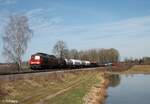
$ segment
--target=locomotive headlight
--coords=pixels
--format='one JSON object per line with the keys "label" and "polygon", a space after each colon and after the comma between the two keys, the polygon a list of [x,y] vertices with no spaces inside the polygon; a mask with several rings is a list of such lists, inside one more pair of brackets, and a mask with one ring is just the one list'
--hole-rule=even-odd
{"label": "locomotive headlight", "polygon": [[40,60],[40,56],[35,56],[35,60]]}

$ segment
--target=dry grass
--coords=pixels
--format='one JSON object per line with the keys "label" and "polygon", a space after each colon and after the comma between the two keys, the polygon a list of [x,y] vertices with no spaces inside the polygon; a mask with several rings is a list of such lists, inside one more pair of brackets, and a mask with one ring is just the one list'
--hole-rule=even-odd
{"label": "dry grass", "polygon": [[[11,73],[18,72],[18,68],[16,64],[0,64],[0,74],[7,73]],[[22,64],[22,69],[19,71],[31,71],[31,69],[30,69],[28,64],[24,63],[26,64]]]}
{"label": "dry grass", "polygon": [[131,64],[125,64],[119,63],[121,64],[117,64],[116,66],[109,66],[101,67],[97,67],[97,71],[98,70],[102,72],[120,72],[118,73],[123,72],[128,70],[133,67],[132,66]]}
{"label": "dry grass", "polygon": [[[68,100],[68,103],[71,99],[67,99],[69,97],[68,96],[62,94],[68,94],[73,100],[75,97],[72,97],[74,93],[78,94],[78,96],[76,96],[77,100],[79,97],[82,101],[82,98],[84,95],[93,84],[97,82],[95,77],[97,74],[97,72],[93,71],[73,71],[75,72],[56,73],[47,73],[24,75],[18,75],[4,76],[0,76],[0,104],[3,104],[2,99],[13,99],[18,101],[19,103],[24,104],[34,104],[40,102],[44,104],[47,103],[54,101],[54,102],[50,104],[60,104],[57,102],[63,102],[62,97],[67,97],[63,99],[66,99]],[[59,95],[60,99],[61,100],[55,100],[56,95],[58,97]],[[52,95],[52,100],[49,99]],[[78,90],[76,89],[77,87],[78,89]],[[44,99],[47,98],[49,98],[48,99]],[[57,93],[60,92],[62,93]],[[86,87],[86,91],[85,89]]]}
{"label": "dry grass", "polygon": [[89,93],[85,96],[83,100],[84,100],[84,104],[104,104],[105,103],[105,99],[107,96],[107,92],[106,92],[109,82],[108,77],[107,79],[105,73],[101,73],[101,75],[99,76],[101,80],[101,83],[97,84],[99,85],[94,85],[91,89]]}
{"label": "dry grass", "polygon": [[13,64],[1,64],[0,67],[0,73],[4,73],[15,72],[17,71],[17,66]]}
{"label": "dry grass", "polygon": [[131,73],[129,74],[136,73],[142,73],[140,74],[145,73],[150,73],[150,65],[136,65],[134,66],[127,71],[125,72],[127,73]]}

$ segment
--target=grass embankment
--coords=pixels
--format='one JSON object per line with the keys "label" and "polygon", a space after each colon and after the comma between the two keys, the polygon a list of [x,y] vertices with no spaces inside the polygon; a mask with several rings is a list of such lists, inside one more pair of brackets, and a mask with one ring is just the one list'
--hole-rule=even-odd
{"label": "grass embankment", "polygon": [[93,86],[91,89],[86,95],[83,100],[84,100],[84,104],[105,104],[105,100],[107,96],[107,91],[106,91],[109,84],[109,78],[108,80],[109,76],[109,75],[104,73],[100,73],[102,74],[99,76],[101,80],[101,83],[98,84]]}
{"label": "grass embankment", "polygon": [[135,65],[126,71],[124,72],[128,74],[128,73],[131,74],[137,74],[135,73],[140,74],[149,74],[150,72],[150,65]]}
{"label": "grass embankment", "polygon": [[79,72],[75,72],[55,73],[48,73],[36,75],[24,75],[22,76],[20,75],[12,77],[6,76],[9,78],[0,78],[0,104],[1,104],[5,103],[6,99],[9,100],[17,100],[18,102],[18,104],[82,104],[83,102],[83,98],[89,91],[93,85],[100,83],[100,79],[99,74],[97,71],[81,71]]}

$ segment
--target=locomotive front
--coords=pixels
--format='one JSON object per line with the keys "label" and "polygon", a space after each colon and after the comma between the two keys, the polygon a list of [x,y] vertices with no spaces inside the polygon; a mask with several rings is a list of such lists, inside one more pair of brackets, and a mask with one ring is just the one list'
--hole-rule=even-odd
{"label": "locomotive front", "polygon": [[32,55],[30,61],[29,62],[31,70],[32,69],[40,69],[42,66],[42,57],[39,55]]}

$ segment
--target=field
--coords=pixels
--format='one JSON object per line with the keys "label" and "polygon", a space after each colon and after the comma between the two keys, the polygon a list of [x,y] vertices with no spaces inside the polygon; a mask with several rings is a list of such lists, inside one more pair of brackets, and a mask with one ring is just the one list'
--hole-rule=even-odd
{"label": "field", "polygon": [[6,102],[10,100],[15,101],[20,104],[50,104],[83,104],[83,97],[88,93],[92,86],[96,84],[100,84],[100,73],[95,70],[93,71],[68,72],[62,73],[52,73],[34,74],[30,75],[4,76],[6,77],[1,76],[0,79],[0,96],[1,104],[5,104]]}
{"label": "field", "polygon": [[132,74],[137,74],[135,73],[139,74],[137,73],[142,74],[149,74],[150,72],[150,65],[134,65],[134,66],[130,68],[126,71],[123,73],[125,73],[129,74],[127,73]]}
{"label": "field", "polygon": [[[0,64],[0,74],[7,73],[11,73],[18,72],[18,68],[16,64],[10,64],[4,63],[6,64]],[[31,71],[31,69],[29,67],[28,63],[24,63],[23,62],[21,71]]]}

